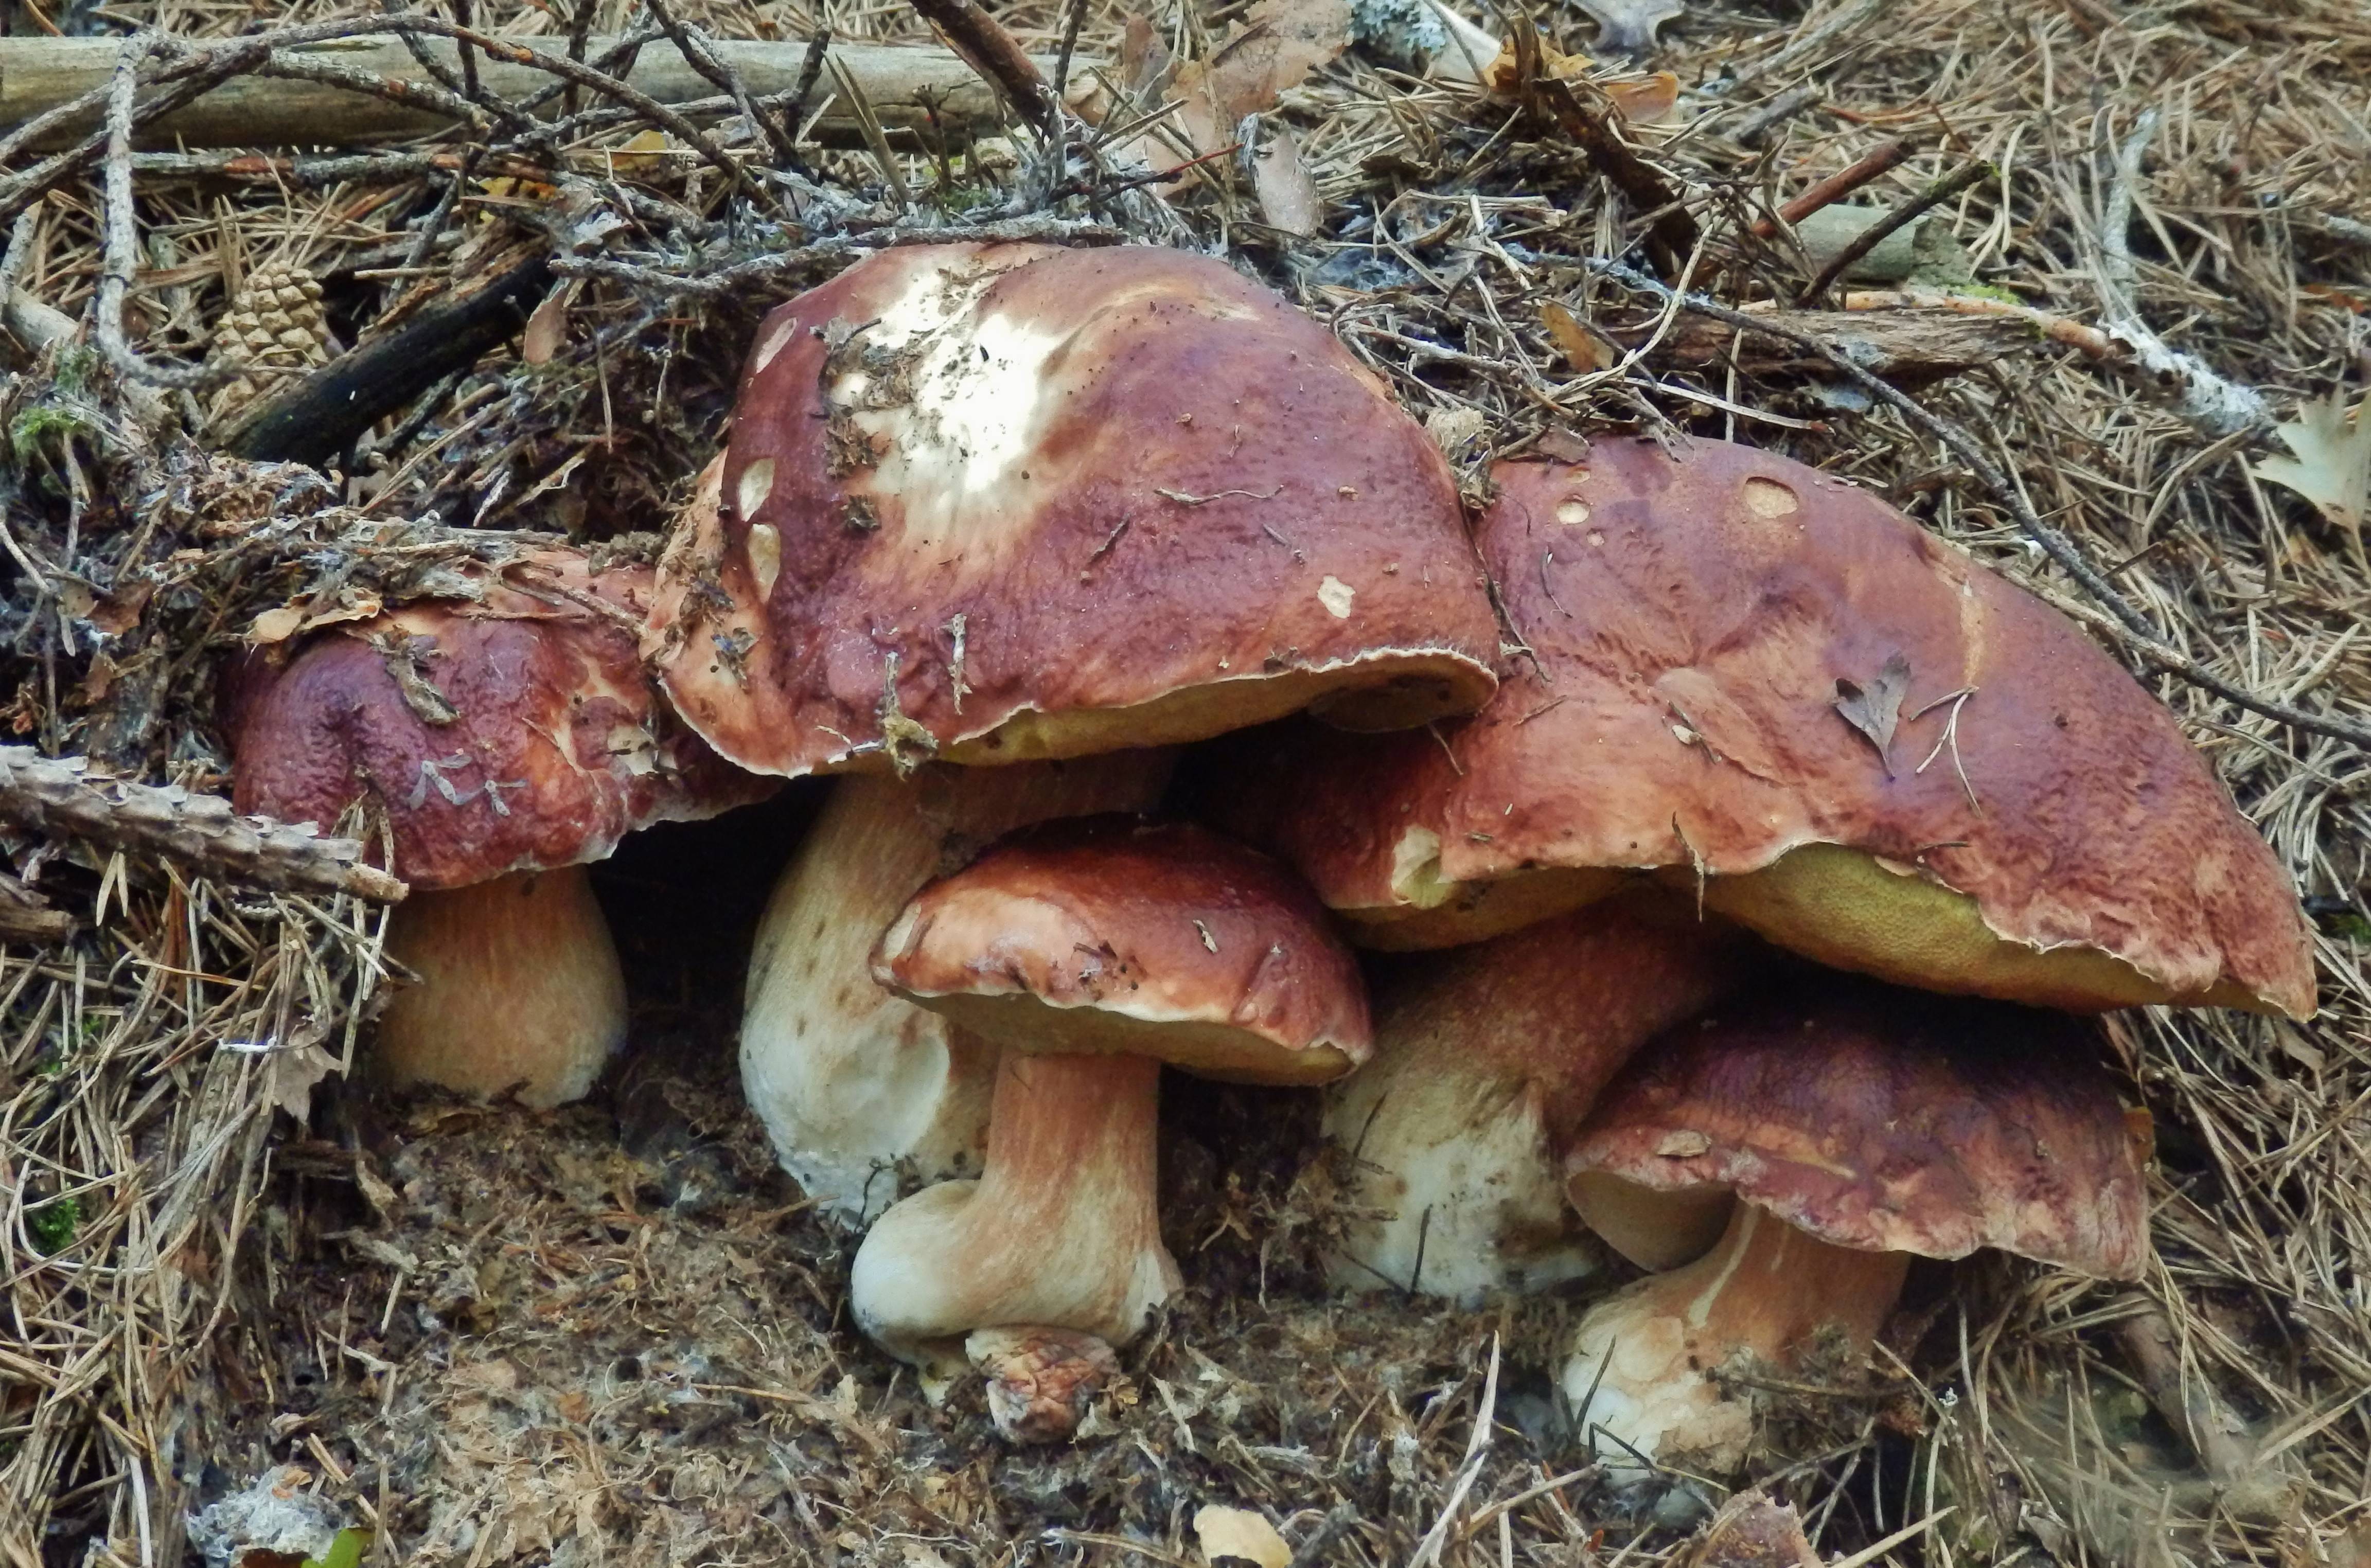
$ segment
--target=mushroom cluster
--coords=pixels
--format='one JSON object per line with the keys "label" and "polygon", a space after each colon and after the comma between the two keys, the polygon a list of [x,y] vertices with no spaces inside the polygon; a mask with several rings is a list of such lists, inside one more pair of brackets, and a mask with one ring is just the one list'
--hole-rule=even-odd
{"label": "mushroom cluster", "polygon": [[1179,1284],[1154,1203],[1161,1070],[1327,1090],[1326,1127],[1357,1174],[1336,1282],[1470,1300],[1636,1267],[1579,1325],[1563,1382],[1610,1464],[1734,1466],[1753,1428],[1731,1361],[1864,1355],[1901,1291],[1908,1261],[1996,1248],[2105,1278],[2134,1278],[2145,1262],[2146,1115],[2125,1105],[2085,1015],[2146,1003],[2312,1012],[2307,931],[2290,882],[2164,709],[2064,617],[1847,482],[1729,443],[1600,439],[1580,460],[1501,463],[1477,521],[1427,434],[1326,330],[1220,262],[1171,250],[999,244],[887,249],[765,318],[725,442],[651,577],[549,559],[488,576],[471,598],[348,628],[238,683],[239,805],[326,824],[364,800],[415,886],[389,949],[422,978],[381,1023],[382,1071],[547,1104],[583,1091],[621,1027],[621,986],[576,867],[646,822],[722,810],[789,778],[842,774],[759,924],[739,1038],[744,1084],[785,1166],[826,1212],[866,1231],[852,1265],[854,1320],[935,1389],[977,1365],[1009,1434],[1058,1437]]}

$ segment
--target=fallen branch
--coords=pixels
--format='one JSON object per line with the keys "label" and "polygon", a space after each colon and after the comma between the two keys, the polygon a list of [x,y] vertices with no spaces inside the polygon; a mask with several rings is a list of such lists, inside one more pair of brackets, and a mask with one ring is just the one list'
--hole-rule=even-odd
{"label": "fallen branch", "polygon": [[513,267],[480,290],[430,303],[411,319],[261,400],[222,442],[233,455],[261,461],[292,461],[321,466],[347,449],[381,419],[410,403],[447,374],[464,369],[519,332],[553,282],[550,262],[539,254]]}
{"label": "fallen branch", "polygon": [[[436,133],[454,121],[437,111],[316,80],[272,80],[239,75],[152,119],[143,113],[134,144],[158,150],[277,145],[350,145]],[[69,148],[99,128],[106,86],[120,44],[113,39],[0,38],[0,124],[17,125],[55,114],[22,143],[26,150]],[[997,97],[953,52],[938,48],[841,42],[829,47],[891,131],[922,129],[934,112],[940,133],[960,139],[996,133],[1002,122]],[[397,37],[384,31],[327,39],[322,27],[310,27],[296,42],[273,45],[268,34],[237,43],[259,63],[276,47],[292,55],[302,50],[350,73],[441,90]],[[484,92],[533,108],[548,86],[554,106],[566,84],[552,77],[569,67],[566,36],[501,40],[503,57],[481,56],[477,66]],[[809,51],[806,41],[773,41],[704,40],[714,63],[736,75],[758,100],[795,94]],[[663,40],[643,47],[622,75],[625,85],[653,103],[674,108],[716,98],[716,86],[672,45]],[[832,105],[816,126],[817,137],[852,144],[860,135],[856,116],[844,102]],[[438,19],[422,47],[458,69],[452,34],[467,31]],[[1077,69],[1071,98],[1082,105],[1099,93],[1089,69]],[[596,59],[619,44],[613,37],[589,40]],[[702,110],[716,117],[733,110],[728,95]],[[374,17],[367,26],[385,29],[392,18]],[[1053,68],[1051,58],[1031,63],[1042,72]],[[520,63],[527,51],[547,63]],[[214,57],[201,52],[186,69]]]}
{"label": "fallen branch", "polygon": [[46,946],[63,942],[72,937],[78,924],[73,917],[51,907],[40,894],[15,877],[0,873],[0,942],[24,942]]}
{"label": "fallen branch", "polygon": [[1052,136],[1058,126],[1057,99],[1045,75],[1007,30],[971,0],[912,0],[916,10],[933,25],[953,49],[984,79],[995,85],[1024,120],[1042,134]]}
{"label": "fallen branch", "polygon": [[28,747],[0,746],[0,820],[52,836],[79,838],[104,847],[155,854],[230,880],[275,890],[353,894],[375,903],[398,903],[409,892],[404,882],[361,861],[364,847],[353,840],[321,836],[313,828],[237,815],[227,800],[175,787],[155,787],[121,781],[89,772],[83,758],[51,759]]}
{"label": "fallen branch", "polygon": [[[2011,317],[1961,314],[1944,308],[1922,308],[1904,299],[1897,308],[1837,311],[1773,310],[1746,312],[1757,322],[1768,322],[1776,331],[1738,329],[1700,317],[1687,317],[1652,347],[1649,357],[1660,364],[1689,369],[1718,369],[1734,361],[1741,373],[1754,375],[1828,375],[1831,368],[1825,357],[1796,347],[1797,337],[1810,337],[1837,348],[1873,373],[1903,385],[1921,385],[1965,372],[2040,342],[2028,325]],[[1636,349],[1652,341],[1654,322],[1627,326],[1600,322],[1601,329],[1624,349]]]}
{"label": "fallen branch", "polygon": [[2099,236],[2099,283],[2108,334],[2128,347],[2139,368],[2179,414],[2213,440],[2248,430],[2270,430],[2274,421],[2269,406],[2255,389],[2226,379],[2194,356],[2171,349],[2145,325],[2138,310],[2136,271],[2127,241],[2143,157],[2160,121],[2153,107],[2140,116],[2134,132],[2117,151],[2116,172],[2103,213]]}

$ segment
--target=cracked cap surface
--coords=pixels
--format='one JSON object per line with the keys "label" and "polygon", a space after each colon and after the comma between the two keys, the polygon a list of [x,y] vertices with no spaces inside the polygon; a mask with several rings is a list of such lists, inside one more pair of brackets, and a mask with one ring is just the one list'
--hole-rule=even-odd
{"label": "cracked cap surface", "polygon": [[257,652],[231,677],[226,725],[235,752],[233,799],[238,810],[331,828],[349,806],[365,799],[387,818],[394,847],[392,871],[424,891],[466,886],[514,870],[548,870],[605,859],[625,834],[661,821],[699,819],[766,797],[779,785],[729,767],[666,711],[642,672],[632,626],[648,609],[650,570],[625,566],[596,573],[571,552],[539,552],[481,575],[482,599],[421,602],[318,635],[281,660]]}

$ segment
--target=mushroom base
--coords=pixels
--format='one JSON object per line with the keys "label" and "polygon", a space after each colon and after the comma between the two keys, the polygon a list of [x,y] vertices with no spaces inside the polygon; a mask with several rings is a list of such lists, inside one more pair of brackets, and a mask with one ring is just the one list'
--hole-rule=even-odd
{"label": "mushroom base", "polygon": [[1010,1326],[1074,1330],[1122,1347],[1145,1328],[1154,1309],[1182,1281],[1160,1238],[1156,1197],[1159,1062],[1119,1055],[1025,1055],[1008,1051],[999,1066],[985,1168],[979,1180],[940,1183],[891,1206],[869,1231],[853,1262],[850,1302],[860,1327],[891,1353],[943,1376],[962,1368],[965,1339],[978,1329]]}
{"label": "mushroom base", "polygon": [[419,983],[399,988],[379,1020],[369,1067],[372,1077],[391,1090],[429,1084],[487,1099],[512,1091],[527,1106],[544,1110],[582,1097],[625,1039],[627,993],[619,954],[582,866],[540,872],[515,872],[466,888],[414,894],[392,911],[386,945],[388,956],[418,974]]}
{"label": "mushroom base", "polygon": [[1718,1247],[1691,1265],[1640,1281],[1594,1307],[1579,1326],[1561,1383],[1578,1421],[1609,1468],[1643,1481],[1649,1463],[1723,1475],[1743,1461],[1752,1437],[1754,1411],[1750,1395],[1723,1390],[1716,1375],[1736,1359],[1787,1367],[1830,1345],[1857,1362],[1897,1301],[1908,1266],[1908,1254],[1860,1251],[1827,1244],[1751,1205],[1740,1203]]}

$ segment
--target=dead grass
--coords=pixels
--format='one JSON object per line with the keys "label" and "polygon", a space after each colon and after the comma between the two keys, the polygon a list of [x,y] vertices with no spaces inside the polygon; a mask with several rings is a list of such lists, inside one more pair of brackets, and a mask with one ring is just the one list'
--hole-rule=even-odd
{"label": "dead grass", "polygon": [[[1333,1562],[1403,1565],[1443,1515],[1474,1437],[1494,1340],[1501,1364],[1478,1470],[1438,1549],[1441,1562],[1646,1563],[1683,1539],[1689,1511],[1622,1518],[1579,1469],[1549,1377],[1569,1301],[1460,1315],[1420,1301],[1328,1299],[1311,1263],[1329,1191],[1301,1098],[1180,1090],[1165,1113],[1166,1216],[1192,1286],[1079,1447],[1016,1454],[991,1437],[973,1390],[936,1412],[843,1320],[847,1250],[774,1170],[731,1070],[732,924],[676,971],[619,1085],[556,1115],[318,1100],[305,1128],[272,1112],[275,1064],[301,1042],[348,1051],[370,944],[353,911],[59,862],[60,903],[119,902],[82,947],[1,969],[0,1553],[13,1563],[172,1563],[193,1501],[288,1460],[378,1534],[379,1562],[971,1563],[1197,1562],[1190,1518],[1205,1501],[1256,1507]],[[2156,1272],[2134,1292],[1993,1262],[1922,1274],[1879,1362],[1777,1389],[1759,1471],[1800,1503],[1823,1550],[1846,1552],[1949,1508],[1896,1562],[2352,1563],[2371,1539],[2371,1190],[2366,756],[2151,675],[2313,901],[2326,1011],[2308,1027],[2223,1014],[2133,1014],[2112,1029],[2161,1129]],[[1890,205],[1976,157],[2001,170],[1941,212],[1985,285],[2056,316],[2098,324],[2121,288],[2152,333],[2287,408],[2357,374],[2371,339],[2371,250],[2354,231],[2371,142],[2371,17],[2354,0],[2203,6],[1909,0],[1719,6],[1698,0],[1660,61],[1682,79],[1675,123],[1632,133],[1702,227],[1686,276],[1732,305],[1787,299],[1813,269],[1751,221],[1893,135],[1915,150],[1855,200]],[[125,767],[208,777],[204,660],[264,605],[345,592],[376,519],[425,517],[605,537],[653,527],[713,440],[749,323],[847,254],[793,259],[722,300],[665,286],[895,216],[869,156],[819,158],[827,194],[801,236],[752,217],[711,228],[641,214],[604,251],[643,271],[573,283],[561,347],[536,366],[498,352],[391,422],[334,497],[250,469],[139,534],[182,469],[106,465],[111,404],[70,357],[30,367],[6,398],[20,466],[6,499],[17,539],[110,590],[184,549],[216,550],[222,515],[312,518],[265,574],[182,572],[167,638],[93,652],[11,589],[13,721],[63,752],[105,738],[114,663],[147,671],[168,719],[140,729]],[[1755,440],[1853,477],[2058,603],[2087,603],[1957,459],[1896,416],[1802,371],[1683,365],[1651,346],[1671,323],[1600,269],[1641,226],[1564,135],[1351,54],[1282,100],[1330,215],[1314,242],[1273,232],[1231,159],[1197,189],[1064,212],[1214,247],[1298,297],[1444,430],[1468,410],[1465,465],[1612,421]],[[2248,472],[2259,446],[2204,436],[2133,375],[2041,340],[1917,395],[1965,428],[2173,647],[2253,691],[2360,723],[2371,710],[2370,580],[2360,546]],[[193,357],[258,268],[299,263],[323,281],[341,342],[496,263],[528,191],[473,182],[423,273],[399,272],[445,181],[426,173],[369,183],[144,178],[133,329],[147,353]],[[43,303],[79,312],[99,271],[96,184],[68,183],[40,203],[20,282]],[[724,34],[920,36],[904,6],[687,6]],[[198,37],[249,28],[249,7],[163,0],[98,13]],[[921,155],[899,162],[919,215],[963,218],[990,198]],[[717,218],[717,183],[678,155],[638,169],[637,189]],[[1549,301],[1645,350],[1576,368],[1542,310]],[[2151,1389],[2128,1341],[2142,1315],[2162,1314],[2180,1388]],[[1219,39],[1242,6],[1193,5],[1160,19],[1180,47]],[[2118,196],[2116,151],[2146,110],[2163,117],[2140,178]],[[562,166],[604,179],[624,128],[582,137]],[[1810,101],[1749,146],[1729,138],[1759,110],[1807,86]],[[1096,0],[1081,51],[1115,53],[1123,10]],[[1004,12],[1034,46],[1059,36],[1057,6]],[[79,419],[70,442],[26,443],[29,409]],[[565,30],[534,4],[491,8],[509,31]],[[1538,18],[1567,48],[1589,25],[1560,7]],[[2135,218],[2121,249],[2100,225],[2121,199]]]}

